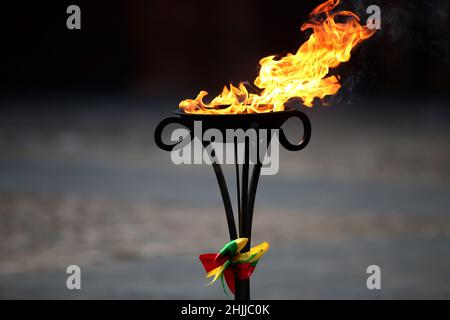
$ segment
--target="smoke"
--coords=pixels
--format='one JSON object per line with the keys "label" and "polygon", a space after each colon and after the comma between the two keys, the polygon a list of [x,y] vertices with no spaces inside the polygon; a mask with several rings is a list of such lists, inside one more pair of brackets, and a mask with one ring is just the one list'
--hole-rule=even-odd
{"label": "smoke", "polygon": [[449,67],[449,42],[448,33],[450,29],[449,20],[449,15],[450,5],[448,0],[440,0],[438,1],[430,1],[425,3],[430,14],[429,33],[431,37],[431,41],[430,41],[432,48],[431,53],[434,58],[441,59]]}
{"label": "smoke", "polygon": [[396,93],[403,89],[407,92],[419,86],[432,92],[443,92],[449,84],[449,43],[448,39],[449,23],[449,0],[428,1],[424,0],[415,1],[405,0],[394,1],[390,0],[359,0],[347,1],[343,0],[339,9],[354,11],[361,19],[361,23],[365,24],[369,16],[366,12],[368,6],[373,5],[379,6],[381,10],[381,29],[377,31],[375,35],[354,49],[350,61],[342,64],[335,70],[331,70],[332,74],[340,75],[340,82],[342,86],[337,95],[325,98],[325,103],[334,104],[350,103],[362,95],[373,94],[381,87],[386,87],[389,94],[389,87]]}
{"label": "smoke", "polygon": [[[395,1],[380,0],[374,2],[381,8],[382,22],[382,27],[380,31],[387,44],[396,44],[411,47],[413,50],[420,47],[425,49],[436,58],[448,65],[449,61],[448,48],[449,43],[448,39],[449,23],[449,0],[435,0],[431,1],[427,0],[411,1],[407,0]],[[359,1],[355,0],[360,11],[365,4],[371,5],[370,1]]]}

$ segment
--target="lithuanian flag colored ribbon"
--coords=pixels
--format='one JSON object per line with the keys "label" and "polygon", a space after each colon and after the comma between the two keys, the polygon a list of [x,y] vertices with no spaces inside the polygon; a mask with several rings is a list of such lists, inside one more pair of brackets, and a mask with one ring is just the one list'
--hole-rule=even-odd
{"label": "lithuanian flag colored ribbon", "polygon": [[230,291],[234,294],[235,292],[235,275],[241,280],[249,279],[255,268],[259,260],[269,248],[269,243],[265,242],[251,248],[248,252],[240,253],[240,251],[244,248],[248,241],[248,238],[239,238],[229,242],[223,247],[219,253],[215,254],[202,254],[199,257],[207,273],[207,278],[214,277],[209,284],[210,285],[220,278],[221,280],[224,291],[226,293],[224,282],[224,277]]}

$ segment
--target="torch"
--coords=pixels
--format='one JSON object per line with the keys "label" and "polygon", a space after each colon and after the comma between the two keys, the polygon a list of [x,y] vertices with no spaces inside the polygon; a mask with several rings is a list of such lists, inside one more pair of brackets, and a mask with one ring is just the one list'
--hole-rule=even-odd
{"label": "torch", "polygon": [[[295,108],[289,107],[291,99],[300,99],[303,106],[312,107],[314,99],[334,95],[340,89],[339,78],[335,75],[329,75],[329,69],[334,68],[349,60],[351,49],[376,32],[359,23],[359,18],[355,13],[348,11],[333,12],[340,0],[328,0],[312,11],[310,15],[311,19],[302,26],[301,31],[312,30],[312,33],[306,42],[301,45],[295,54],[289,54],[283,57],[271,56],[261,59],[259,74],[253,84],[259,89],[257,93],[250,93],[242,82],[237,87],[232,85],[223,88],[222,92],[208,103],[202,100],[209,94],[202,90],[195,99],[187,99],[180,102],[178,111],[172,116],[161,121],[155,131],[155,141],[158,147],[166,151],[173,151],[183,146],[183,140],[172,144],[163,143],[162,136],[164,128],[170,124],[177,124],[185,128],[192,141],[196,123],[201,123],[204,129],[212,129],[225,135],[228,130],[257,130],[256,141],[250,141],[246,138],[242,141],[243,161],[239,166],[238,141],[233,141],[235,162],[238,223],[236,224],[231,200],[227,185],[220,163],[216,159],[212,141],[203,141],[203,147],[208,150],[212,160],[211,164],[218,182],[225,210],[229,234],[231,241],[216,255],[203,255],[202,261],[209,276],[214,276],[213,282],[219,277],[225,277],[228,286],[235,294],[235,300],[250,300],[250,287],[249,278],[263,251],[268,249],[269,244],[250,248],[254,208],[258,183],[263,165],[261,157],[254,164],[250,175],[250,150],[258,145],[260,129],[271,131],[266,142],[266,147],[271,143],[278,143],[288,150],[295,151],[303,149],[309,142],[311,135],[311,124],[306,114]],[[289,118],[298,118],[303,128],[303,136],[297,144],[290,143],[281,127]]]}
{"label": "torch", "polygon": [[[279,143],[288,150],[295,151],[301,150],[308,144],[311,134],[311,124],[306,114],[294,108],[290,108],[283,111],[266,113],[234,114],[221,115],[213,114],[190,114],[178,111],[174,112],[176,116],[167,118],[160,122],[155,131],[155,141],[158,147],[166,151],[172,151],[183,144],[183,141],[179,141],[174,144],[167,144],[162,141],[163,129],[170,124],[177,124],[186,128],[191,136],[190,142],[193,138],[194,126],[196,121],[201,122],[204,129],[214,129],[226,135],[226,130],[245,130],[254,129],[257,134],[257,141],[261,140],[258,133],[262,130],[269,130],[275,134],[279,132]],[[254,206],[261,169],[263,165],[262,160],[258,158],[253,167],[250,176],[250,147],[256,148],[256,144],[247,139],[243,140],[243,165],[238,164],[238,140],[234,139],[234,149],[236,176],[236,186],[238,217],[237,229],[232,204],[227,185],[220,163],[212,159],[212,166],[217,179],[225,210],[230,240],[244,238],[249,239],[241,252],[244,253],[249,251],[250,247]],[[281,127],[289,118],[299,118],[303,127],[303,136],[297,144],[290,143]],[[250,290],[249,279],[243,280],[235,278],[236,290],[235,296],[236,300],[248,300],[250,296]],[[203,142],[205,148],[211,147],[211,142]],[[268,144],[274,136],[269,135]],[[214,150],[210,150],[210,154],[214,155]]]}

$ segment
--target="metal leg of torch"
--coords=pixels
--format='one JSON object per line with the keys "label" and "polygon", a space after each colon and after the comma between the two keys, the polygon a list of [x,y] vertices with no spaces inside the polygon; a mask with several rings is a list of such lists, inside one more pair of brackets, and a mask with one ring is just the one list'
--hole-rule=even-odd
{"label": "metal leg of torch", "polygon": [[[250,249],[253,214],[253,212],[256,194],[257,186],[260,174],[261,164],[257,163],[253,169],[252,177],[250,183],[250,188],[246,190],[248,190],[247,201],[242,203],[242,207],[245,208],[242,212],[242,218],[240,226],[240,237],[244,237],[249,239],[246,245],[242,251],[243,253],[248,251]],[[250,300],[250,280],[241,280],[237,278],[235,279],[236,287],[236,291],[235,300]],[[248,181],[248,176],[244,179]],[[244,167],[249,165],[248,164],[244,164]],[[248,169],[247,172],[248,175]]]}
{"label": "metal leg of torch", "polygon": [[[243,173],[243,182],[242,189],[245,194],[243,192],[242,201],[240,205],[242,209],[242,219],[238,220],[240,221],[239,229],[240,237],[245,237],[249,239],[242,252],[246,252],[250,249],[251,243],[251,238],[253,215],[256,193],[262,166],[262,162],[257,160],[256,164],[254,165],[250,182],[250,186],[248,186],[249,162],[249,146],[247,140],[245,143],[245,157]],[[250,280],[240,280],[236,278],[236,291],[235,300],[250,300]],[[269,135],[269,143],[271,138]],[[236,162],[236,166],[238,166],[237,161]]]}
{"label": "metal leg of torch", "polygon": [[[259,161],[254,165],[251,177],[250,184],[249,183],[250,160],[249,157],[249,143],[246,139],[244,149],[244,163],[242,166],[242,179],[240,179],[240,173],[238,161],[237,146],[237,141],[235,147],[236,172],[237,190],[237,200],[239,231],[239,237],[244,237],[249,239],[242,251],[244,253],[250,249],[251,243],[251,237],[253,214],[254,207],[257,188],[262,165]],[[213,161],[213,167],[219,186],[224,204],[227,220],[230,237],[231,240],[238,238],[231,201],[225,179],[220,165]],[[235,282],[235,300],[250,300],[250,280],[241,280],[236,277]]]}
{"label": "metal leg of torch", "polygon": [[[230,238],[231,241],[237,238],[237,233],[235,221],[231,202],[228,190],[223,172],[220,165],[212,158],[212,166],[214,170],[219,186],[223,201],[226,215]],[[211,145],[205,142],[203,147],[207,148]],[[213,158],[214,158],[214,149],[211,152]]]}
{"label": "metal leg of torch", "polygon": [[[241,252],[245,253],[249,250],[250,246],[251,238],[251,223],[249,213],[248,199],[249,195],[248,181],[249,173],[249,144],[246,138],[244,149],[244,162],[242,172],[242,186],[241,190],[242,194],[240,208],[241,206],[241,218],[239,221],[239,235],[241,238],[244,237],[249,239],[246,245]],[[249,279],[245,280],[241,280],[236,277],[235,280],[235,285],[236,289],[235,296],[235,300],[250,300],[250,283]],[[237,162],[235,166],[238,166]]]}

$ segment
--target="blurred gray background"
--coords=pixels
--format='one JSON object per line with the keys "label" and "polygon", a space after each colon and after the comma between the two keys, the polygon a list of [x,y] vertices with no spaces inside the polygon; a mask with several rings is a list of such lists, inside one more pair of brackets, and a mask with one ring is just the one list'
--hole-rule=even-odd
{"label": "blurred gray background", "polygon": [[[239,10],[229,2],[208,5],[151,1],[94,3],[81,2],[83,30],[72,32],[65,29],[67,3],[47,4],[24,8],[7,7],[6,28],[2,28],[4,43],[0,91],[0,299],[28,298],[89,299],[226,299],[219,284],[209,287],[197,255],[218,250],[228,241],[225,214],[212,168],[206,165],[175,166],[170,160],[170,154],[156,148],[152,137],[156,124],[176,109],[179,101],[205,89],[214,93],[230,81],[251,80],[257,73],[257,61],[266,54],[293,52],[306,38],[298,29],[318,2],[299,2],[287,11],[277,4],[253,1],[239,3]],[[318,105],[311,109],[303,108],[312,121],[312,140],[302,152],[281,151],[280,172],[274,176],[262,176],[257,194],[253,228],[253,243],[267,241],[272,245],[252,276],[252,299],[373,299],[450,298],[450,157],[448,33],[448,2],[375,1],[381,6],[385,23],[379,33],[355,50],[351,61],[337,69],[344,83],[338,96],[328,99],[329,107]],[[75,264],[82,268],[82,290],[66,290],[66,266]],[[382,268],[382,290],[369,291],[366,286],[366,267],[374,264]],[[343,9],[351,9],[363,17],[368,2],[343,1]],[[234,168],[225,169],[230,189],[234,189]],[[296,122],[286,123],[286,130],[295,138]],[[18,12],[31,19],[16,21]],[[40,28],[31,27],[40,16]]]}

